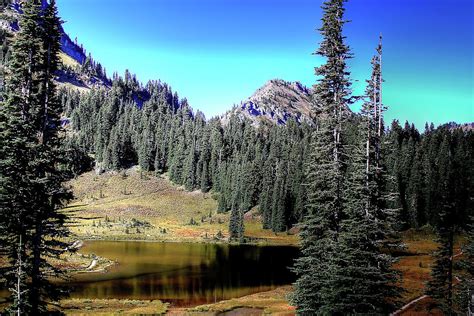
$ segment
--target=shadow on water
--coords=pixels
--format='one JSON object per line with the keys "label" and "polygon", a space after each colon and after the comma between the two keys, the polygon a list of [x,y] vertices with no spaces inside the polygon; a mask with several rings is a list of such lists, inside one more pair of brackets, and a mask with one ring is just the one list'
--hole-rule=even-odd
{"label": "shadow on water", "polygon": [[273,289],[278,286],[290,284],[294,281],[295,277],[289,269],[298,253],[297,248],[286,246],[215,245],[215,244],[123,242],[90,241],[80,252],[91,253],[115,260],[119,263],[107,273],[91,273],[79,275],[71,285],[73,289],[72,298],[105,299],[137,299],[146,300],[159,299],[166,302],[170,302],[175,306],[188,306],[215,302],[221,300]]}

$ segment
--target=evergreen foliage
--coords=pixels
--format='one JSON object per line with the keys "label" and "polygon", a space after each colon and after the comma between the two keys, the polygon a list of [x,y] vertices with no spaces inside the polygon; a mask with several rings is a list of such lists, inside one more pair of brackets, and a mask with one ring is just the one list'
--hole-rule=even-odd
{"label": "evergreen foliage", "polygon": [[48,314],[48,303],[58,300],[64,294],[61,288],[51,282],[51,278],[61,276],[61,271],[51,265],[47,258],[57,258],[67,246],[63,240],[69,234],[65,224],[68,216],[59,210],[71,196],[70,192],[63,187],[62,183],[68,178],[62,167],[66,162],[59,132],[61,127],[60,118],[62,110],[56,91],[54,75],[59,66],[59,20],[54,0],[43,10],[39,1],[27,1],[23,8],[24,12],[20,21],[20,30],[11,45],[11,58],[8,63],[4,99],[0,113],[1,135],[1,155],[0,194],[2,236],[2,253],[8,260],[2,272],[11,295],[10,299],[12,312],[34,315]]}
{"label": "evergreen foliage", "polygon": [[326,58],[326,63],[316,69],[316,75],[321,76],[314,88],[315,107],[319,106],[319,119],[312,140],[307,167],[307,215],[303,221],[301,229],[301,246],[302,256],[297,259],[294,269],[298,277],[295,286],[295,292],[292,300],[299,314],[330,314],[342,312],[337,305],[341,298],[336,291],[340,281],[341,263],[337,260],[341,237],[342,221],[347,214],[345,208],[346,201],[343,194],[346,157],[342,134],[342,128],[347,120],[347,110],[350,94],[350,83],[346,63],[350,55],[349,48],[344,42],[342,28],[345,23],[343,1],[339,0],[325,1],[322,7],[323,11],[322,26],[320,30],[323,39],[316,54]]}
{"label": "evergreen foliage", "polygon": [[[471,192],[473,179],[472,166],[465,165],[466,161],[472,163],[472,150],[466,150],[466,145],[459,131],[453,132],[446,130],[441,132],[437,159],[435,163],[437,167],[436,174],[437,183],[435,187],[436,196],[429,202],[437,209],[436,226],[438,249],[435,254],[435,261],[432,271],[432,278],[428,285],[427,293],[435,299],[435,304],[447,314],[454,314],[457,307],[455,303],[456,295],[454,269],[454,259],[456,255],[454,252],[455,236],[463,231],[466,219],[473,215],[466,214],[466,207],[472,206]],[[471,263],[464,262],[464,267],[468,273],[466,281],[462,282],[461,291],[463,286],[469,289],[472,270]],[[470,256],[471,244],[468,244],[466,250],[468,259]],[[468,233],[472,234],[471,227],[468,225]],[[461,170],[463,166],[467,168]]]}
{"label": "evergreen foliage", "polygon": [[474,297],[473,299],[474,291],[474,216],[471,216],[471,220],[467,232],[467,244],[463,250],[463,259],[461,263],[461,267],[464,272],[460,277],[460,284],[458,288],[459,289],[456,294],[456,311],[460,314],[466,314],[468,315],[474,313]]}
{"label": "evergreen foliage", "polygon": [[308,214],[303,221],[301,229],[301,241],[302,255],[295,263],[294,270],[298,275],[292,300],[299,314],[305,315],[322,314],[383,314],[392,311],[399,293],[397,285],[398,275],[392,268],[394,260],[386,251],[398,247],[394,225],[397,211],[387,207],[392,195],[386,191],[386,175],[382,151],[383,121],[381,58],[381,43],[377,49],[378,54],[372,61],[373,69],[372,78],[368,80],[367,97],[360,118],[356,118],[356,135],[350,127],[352,118],[346,113],[351,100],[349,75],[345,62],[351,56],[342,36],[344,1],[326,1],[323,6],[323,25],[320,30],[323,40],[317,53],[327,59],[326,65],[316,68],[316,74],[322,76],[314,90],[315,99],[320,107],[319,120],[313,139],[307,170],[308,194]]}

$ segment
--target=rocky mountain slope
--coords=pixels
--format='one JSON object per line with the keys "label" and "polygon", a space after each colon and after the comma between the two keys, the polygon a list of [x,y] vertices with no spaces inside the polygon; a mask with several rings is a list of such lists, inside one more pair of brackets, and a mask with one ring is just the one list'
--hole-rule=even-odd
{"label": "rocky mountain slope", "polygon": [[459,124],[455,122],[452,122],[442,125],[445,126],[452,130],[458,129],[462,129],[465,132],[474,131],[474,122],[470,123]]}
{"label": "rocky mountain slope", "polygon": [[[89,69],[84,69],[84,64],[89,63],[91,69],[98,66],[86,53],[85,49],[75,41],[71,40],[70,36],[67,34],[61,26],[61,37],[60,42],[62,51],[60,55],[63,65],[62,69],[57,75],[57,81],[61,84],[80,89],[88,89],[94,86],[109,86],[109,81],[105,74],[99,74]],[[15,33],[19,31],[20,27],[19,22],[20,16],[23,12],[22,7],[23,0],[10,0],[11,3],[4,8],[0,14],[0,29],[11,37],[15,35]],[[45,7],[48,5],[48,0],[42,0],[42,6]]]}
{"label": "rocky mountain slope", "polygon": [[299,82],[289,82],[279,79],[275,79],[267,82],[264,86],[259,89],[249,98],[222,116],[222,120],[225,125],[231,115],[238,115],[248,118],[253,121],[256,126],[263,122],[272,122],[283,126],[291,117],[299,123],[310,121],[310,116],[312,111],[311,94],[310,90]]}

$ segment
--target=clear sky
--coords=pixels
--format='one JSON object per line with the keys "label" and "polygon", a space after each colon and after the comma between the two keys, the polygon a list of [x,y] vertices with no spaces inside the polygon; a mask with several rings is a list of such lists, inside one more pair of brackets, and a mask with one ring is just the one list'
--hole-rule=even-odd
{"label": "clear sky", "polygon": [[[128,68],[142,81],[160,79],[169,84],[196,109],[203,111],[208,117],[222,113],[249,96],[267,81],[274,78],[301,82],[309,86],[315,84],[314,68],[323,61],[312,54],[321,39],[316,29],[320,24],[322,0],[57,0],[61,17],[65,20],[65,29],[72,39],[76,37],[92,55],[106,67],[109,74],[115,71],[122,73]],[[344,30],[355,57],[350,63],[355,93],[362,93],[366,79],[370,74],[370,59],[375,51],[379,33],[384,35],[384,101],[389,107],[387,119],[409,120],[421,128],[426,120],[438,124],[450,121],[474,122],[473,71],[474,15],[473,0],[350,0],[347,4],[347,18],[351,21]]]}

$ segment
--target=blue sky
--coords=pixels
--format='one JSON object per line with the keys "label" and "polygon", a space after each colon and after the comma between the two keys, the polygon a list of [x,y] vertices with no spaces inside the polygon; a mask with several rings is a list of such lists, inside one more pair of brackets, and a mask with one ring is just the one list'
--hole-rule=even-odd
{"label": "blue sky", "polygon": [[[314,68],[323,61],[312,54],[321,39],[316,31],[320,23],[322,2],[317,0],[76,0],[57,0],[61,17],[66,21],[64,28],[71,38],[75,38],[105,66],[109,74],[115,71],[122,73],[127,69],[136,74],[140,80],[159,79],[168,83],[196,109],[203,111],[208,117],[222,113],[249,96],[269,79],[278,78],[290,81],[298,80],[309,86],[315,84]],[[347,3],[346,17],[351,21],[344,30],[355,57],[349,64],[356,94],[363,91],[366,79],[370,74],[370,60],[381,32],[384,37],[384,101],[389,107],[386,119],[408,120],[422,128],[426,120],[438,124],[450,121],[465,122],[474,121],[473,71],[474,13],[473,0],[352,0]]]}

